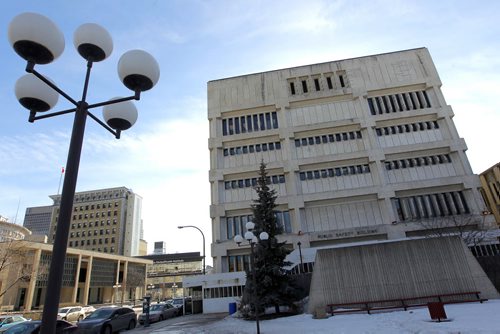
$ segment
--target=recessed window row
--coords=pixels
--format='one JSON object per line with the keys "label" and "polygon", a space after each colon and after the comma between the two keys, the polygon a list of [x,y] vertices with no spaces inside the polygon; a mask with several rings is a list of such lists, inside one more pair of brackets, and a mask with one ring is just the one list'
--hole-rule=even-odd
{"label": "recessed window row", "polygon": [[362,137],[361,131],[349,131],[351,132],[346,132],[324,135],[318,136],[308,137],[297,139],[295,139],[295,147],[306,146],[310,145],[330,143],[335,142],[351,140],[357,139],[361,139]]}
{"label": "recessed window row", "polygon": [[483,245],[479,245],[471,246],[469,248],[474,256],[477,257],[493,256],[497,256],[500,255],[500,244],[487,244]]}
{"label": "recessed window row", "polygon": [[111,229],[113,230],[108,229],[92,230],[87,231],[83,231],[82,230],[81,235],[79,231],[70,233],[70,238],[79,238],[80,236],[82,237],[95,235],[93,236],[102,235],[116,234],[116,228]]}
{"label": "recessed window row", "polygon": [[[335,77],[332,73],[328,74],[324,74],[321,76],[316,75],[307,77],[303,77],[295,79],[289,79],[288,81],[289,83],[290,95],[304,94],[313,91],[330,90],[334,89],[334,85]],[[341,88],[345,88],[347,84],[345,73],[343,71],[336,74],[336,76],[338,79],[338,84]]]}
{"label": "recessed window row", "polygon": [[[101,209],[101,205],[103,209],[107,208],[111,208],[113,204],[110,201],[109,203],[95,204],[88,205],[82,206],[74,206],[73,209],[74,212],[80,211],[89,210]],[[119,203],[118,202],[114,202],[114,207],[118,207],[119,205]]]}
{"label": "recessed window row", "polygon": [[269,130],[278,128],[277,112],[267,112],[264,113],[234,117],[222,119],[222,124],[223,136],[243,133]]}
{"label": "recessed window row", "polygon": [[270,151],[279,150],[281,149],[281,143],[279,142],[273,142],[269,143],[255,144],[235,147],[227,148],[226,147],[223,151],[224,156],[233,155],[247,154],[250,153]]}
{"label": "recessed window row", "polygon": [[[243,235],[246,231],[246,223],[253,220],[253,215],[241,215],[237,216],[226,217],[226,238],[229,240],[233,239],[237,235]],[[291,233],[292,229],[289,211],[285,210],[286,211],[274,211],[276,218],[277,223],[282,229],[283,233]]]}
{"label": "recessed window row", "polygon": [[426,121],[424,122],[420,122],[407,124],[403,124],[383,127],[377,128],[375,129],[377,136],[389,135],[401,133],[406,133],[420,131],[430,130],[435,129],[439,129],[439,125],[437,121]]}
{"label": "recessed window row", "polygon": [[442,154],[444,155],[439,155],[420,157],[404,159],[388,161],[385,162],[385,168],[388,170],[409,168],[425,166],[440,164],[448,163],[452,162],[449,154]]}
{"label": "recessed window row", "polygon": [[[242,284],[237,286],[228,286],[224,287],[204,288],[204,299],[220,298],[235,297],[240,297],[243,295],[244,287]],[[244,257],[248,258],[244,260],[233,256],[229,257],[229,268],[233,268],[232,272],[237,271],[243,271],[244,267],[240,264],[243,260],[245,263],[249,263],[249,255],[243,255],[239,257]],[[241,270],[235,270],[239,268]]]}
{"label": "recessed window row", "polygon": [[368,104],[372,115],[413,110],[422,109],[431,107],[430,100],[426,91],[415,91],[413,92],[403,93],[373,97],[368,97]]}
{"label": "recessed window row", "polygon": [[102,238],[98,239],[93,239],[69,241],[69,247],[74,247],[95,245],[110,244],[114,244],[115,242],[115,238],[110,239],[108,238]]}
{"label": "recessed window row", "polygon": [[94,225],[95,227],[102,226],[106,226],[104,225],[110,226],[111,224],[113,225],[117,225],[117,219],[113,219],[112,221],[108,219],[106,222],[104,220],[92,222],[93,221],[80,223],[72,223],[71,227],[72,229],[81,228],[93,227]]}
{"label": "recessed window row", "polygon": [[442,217],[455,215],[468,214],[470,213],[469,207],[466,202],[464,195],[460,190],[455,192],[450,192],[417,196],[413,196],[400,198],[396,198],[392,199],[393,204],[397,212],[400,221],[407,221],[420,219]]}
{"label": "recessed window row", "polygon": [[118,216],[118,211],[116,210],[114,210],[112,215],[111,211],[104,212],[104,210],[102,213],[98,212],[94,213],[86,214],[73,215],[73,220],[91,219],[95,217],[95,218],[104,217]]}
{"label": "recessed window row", "polygon": [[75,199],[74,200],[75,202],[79,202],[104,199],[110,198],[110,199],[114,197],[114,198],[118,198],[120,195],[120,193],[118,192],[113,193],[109,192],[108,194],[104,193],[105,194],[99,194],[97,195],[93,194],[92,196],[89,194],[75,195]]}
{"label": "recessed window row", "polygon": [[316,179],[331,177],[336,177],[350,175],[370,173],[370,168],[368,164],[362,165],[346,166],[316,170],[300,172],[299,174],[301,182],[302,181]]}
{"label": "recessed window row", "polygon": [[[234,180],[229,181],[225,181],[225,188],[226,190],[231,189],[236,189],[249,187],[253,187],[257,186],[257,178],[248,178],[244,179]],[[273,184],[285,183],[285,176],[283,175],[274,175],[270,176],[267,176],[267,179],[268,183]]]}

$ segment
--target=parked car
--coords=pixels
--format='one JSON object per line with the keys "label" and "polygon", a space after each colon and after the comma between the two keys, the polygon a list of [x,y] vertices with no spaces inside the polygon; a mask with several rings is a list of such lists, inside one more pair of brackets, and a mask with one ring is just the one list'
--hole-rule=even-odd
{"label": "parked car", "polygon": [[184,298],[175,298],[171,300],[171,305],[179,309],[181,310],[178,312],[182,313],[182,309],[184,305]]}
{"label": "parked car", "polygon": [[[6,330],[3,334],[37,334],[40,332],[41,320],[36,320],[34,321],[28,321],[19,323],[13,326]],[[55,334],[64,334],[77,333],[78,327],[74,325],[69,322],[62,320],[57,320],[56,325],[56,330]]]}
{"label": "parked car", "polygon": [[87,316],[92,313],[96,310],[94,306],[88,305],[87,306],[83,306],[82,308],[85,313],[85,316]]}
{"label": "parked car", "polygon": [[23,317],[20,315],[3,315],[5,316],[0,316],[0,333],[4,333],[7,329],[13,326],[22,322],[30,321],[32,319],[27,319]]}
{"label": "parked car", "polygon": [[110,334],[125,329],[132,329],[136,327],[137,319],[136,313],[133,309],[126,307],[100,307],[86,318],[78,323],[79,334]]}
{"label": "parked car", "polygon": [[[171,300],[170,304],[175,307],[178,308],[178,315],[180,315],[191,313],[191,297],[188,297],[184,298],[175,298]],[[186,308],[184,313],[184,307]],[[169,301],[166,302],[169,303]]]}
{"label": "parked car", "polygon": [[59,309],[58,312],[58,320],[60,317],[60,319],[68,321],[80,321],[84,319],[86,315],[86,314],[82,307],[80,306],[75,306],[71,307],[64,307]]}
{"label": "parked car", "polygon": [[[149,320],[150,323],[160,321],[177,316],[179,312],[179,309],[167,303],[161,303],[155,304],[150,305]],[[139,322],[141,325],[145,323],[146,319],[146,314],[142,312],[139,316]]]}

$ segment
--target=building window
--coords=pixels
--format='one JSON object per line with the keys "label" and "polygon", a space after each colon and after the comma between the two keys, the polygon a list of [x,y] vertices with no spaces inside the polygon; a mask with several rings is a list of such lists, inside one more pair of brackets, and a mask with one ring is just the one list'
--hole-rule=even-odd
{"label": "building window", "polygon": [[296,94],[295,87],[294,83],[292,82],[290,82],[290,89],[291,95],[295,95]]}
{"label": "building window", "polygon": [[399,221],[410,221],[414,220],[457,215],[464,215],[470,213],[469,207],[462,192],[458,191],[459,192],[453,192],[433,194],[426,194],[426,195],[397,198],[392,199],[393,207],[398,215]]}
{"label": "building window", "polygon": [[328,89],[333,89],[333,85],[332,82],[331,77],[326,77],[326,78]]}
{"label": "building window", "polygon": [[316,91],[320,91],[320,85],[319,80],[320,79],[316,78],[314,80],[315,89]]}
{"label": "building window", "polygon": [[343,75],[339,75],[339,79],[341,87],[343,87],[344,89],[345,85],[344,79]]}
{"label": "building window", "polygon": [[305,80],[303,80],[301,81],[303,93],[308,93],[307,81]]}

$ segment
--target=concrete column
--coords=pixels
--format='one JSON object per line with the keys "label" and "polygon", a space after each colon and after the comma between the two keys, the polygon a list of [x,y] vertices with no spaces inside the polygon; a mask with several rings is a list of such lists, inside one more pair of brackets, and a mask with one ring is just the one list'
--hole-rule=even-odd
{"label": "concrete column", "polygon": [[128,261],[125,261],[124,265],[124,269],[122,285],[122,290],[121,303],[123,306],[125,292],[126,292],[127,279],[128,265]]}
{"label": "concrete column", "polygon": [[[119,277],[120,267],[121,263],[119,259],[117,262],[116,277],[114,286],[119,284]],[[111,301],[113,305],[115,303],[115,299],[116,289],[118,288],[113,287],[112,301]]]}
{"label": "concrete column", "polygon": [[88,261],[86,277],[84,289],[84,294],[83,303],[84,305],[88,305],[89,293],[91,280],[92,266],[93,260],[93,256],[90,256]]}
{"label": "concrete column", "polygon": [[28,287],[27,295],[25,305],[25,311],[31,311],[34,293],[36,286],[39,267],[40,260],[41,256],[41,249],[37,249],[39,250],[36,250],[33,258],[33,262],[32,264],[33,268]]}
{"label": "concrete column", "polygon": [[73,290],[72,299],[72,303],[75,304],[77,303],[77,296],[79,280],[80,269],[81,267],[82,255],[80,254],[79,253],[77,267],[76,269],[75,282]]}

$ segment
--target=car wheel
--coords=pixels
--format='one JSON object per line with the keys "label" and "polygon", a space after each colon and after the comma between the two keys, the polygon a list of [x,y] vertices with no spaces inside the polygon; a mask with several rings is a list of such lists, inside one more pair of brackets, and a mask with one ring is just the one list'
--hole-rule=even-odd
{"label": "car wheel", "polygon": [[112,330],[111,326],[107,326],[103,329],[102,334],[112,334]]}
{"label": "car wheel", "polygon": [[134,320],[130,320],[128,327],[128,330],[131,330],[135,328],[136,326],[136,322]]}

